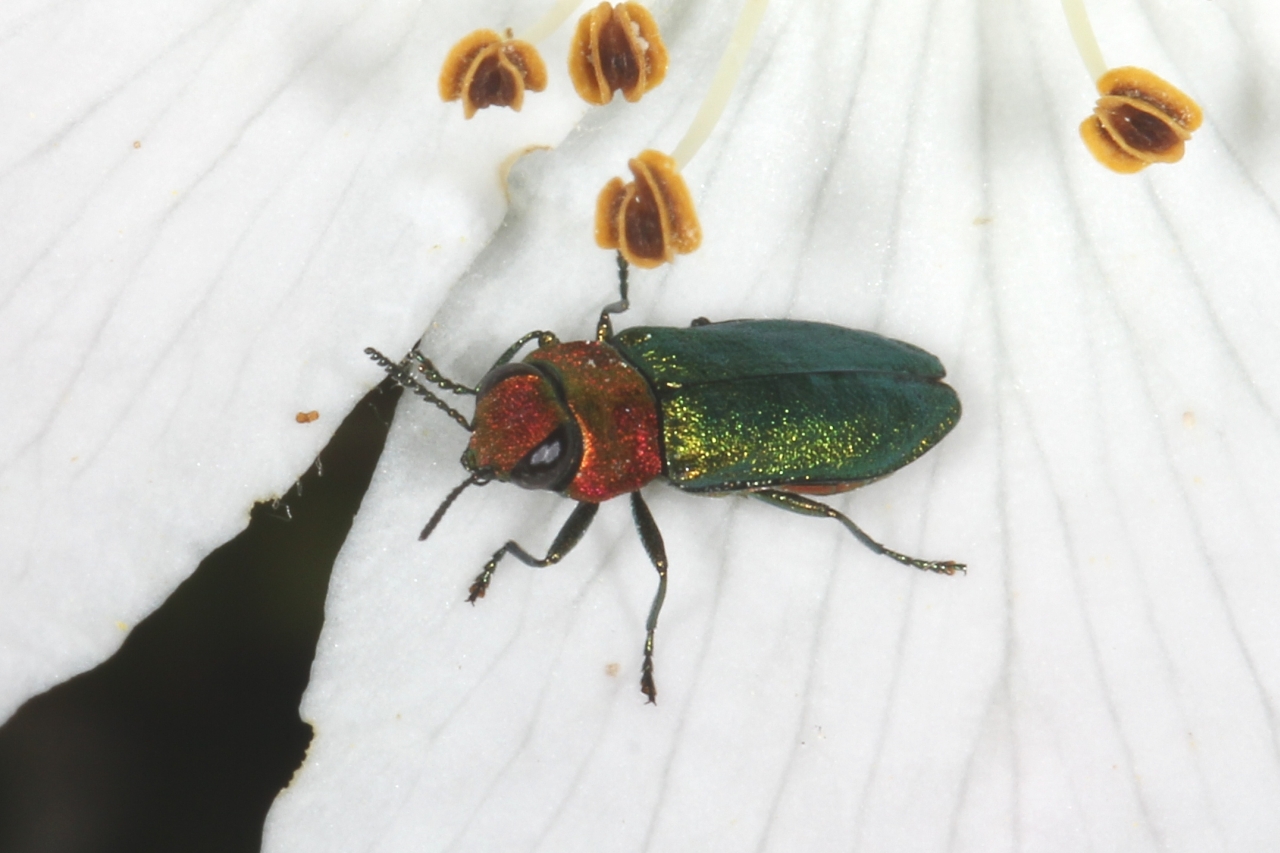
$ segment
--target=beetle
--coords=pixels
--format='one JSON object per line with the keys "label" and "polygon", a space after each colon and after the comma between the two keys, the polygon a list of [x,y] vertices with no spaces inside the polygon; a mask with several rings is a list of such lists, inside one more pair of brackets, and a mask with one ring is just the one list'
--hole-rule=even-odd
{"label": "beetle", "polygon": [[[498,480],[529,489],[553,490],[577,503],[543,558],[536,557],[515,541],[507,541],[485,565],[468,590],[471,604],[485,595],[499,561],[508,554],[535,568],[557,563],[579,543],[603,502],[627,494],[640,540],[660,579],[646,622],[640,689],[652,704],[657,696],[653,673],[654,634],[667,589],[668,562],[661,533],[639,490],[653,480],[664,480],[682,491],[709,496],[744,494],[798,514],[835,519],[870,550],[919,569],[950,575],[966,568],[957,562],[921,560],[887,549],[840,512],[814,498],[851,490],[886,476],[924,454],[951,430],[962,413],[957,393],[942,381],[946,372],[938,359],[920,348],[870,332],[799,320],[742,320],[714,323],[700,317],[687,328],[633,327],[614,335],[610,313],[627,310],[626,263],[618,258],[622,299],[602,310],[594,341],[563,342],[545,330],[529,332],[507,348],[475,388],[447,380],[417,347],[396,363],[372,348],[365,351],[398,382],[442,410],[472,434],[461,461],[470,475],[443,500],[419,536],[426,540],[464,489]],[[471,421],[418,381],[418,375],[447,392],[476,397]],[[537,347],[518,363],[515,355],[536,340]]]}

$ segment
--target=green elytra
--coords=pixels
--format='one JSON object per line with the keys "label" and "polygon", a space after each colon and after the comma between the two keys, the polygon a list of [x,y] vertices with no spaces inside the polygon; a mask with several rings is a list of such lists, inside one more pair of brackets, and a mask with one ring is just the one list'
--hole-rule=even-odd
{"label": "green elytra", "polygon": [[[743,320],[715,323],[700,318],[687,328],[635,327],[614,335],[609,312],[627,311],[627,265],[618,257],[621,299],[602,310],[595,340],[615,350],[645,378],[657,404],[662,438],[663,478],[681,490],[704,495],[744,494],[799,514],[836,520],[869,549],[915,568],[949,575],[966,568],[958,562],[920,560],[883,547],[842,513],[810,496],[847,491],[894,472],[931,448],[956,424],[962,412],[957,394],[941,381],[946,372],[937,358],[915,346],[867,332],[820,323],[789,320]],[[638,488],[629,493],[634,522],[646,552],[660,577],[647,619],[641,681],[642,692],[654,703],[653,654],[656,625],[666,592],[668,565],[662,535]],[[499,561],[508,554],[533,567],[556,564],[583,538],[600,505],[580,499],[542,559],[511,540],[496,551],[469,588],[470,603],[485,595]],[[475,425],[425,387],[414,374],[456,395],[482,395],[486,380],[472,388],[446,379],[416,346],[400,363],[370,348],[365,351],[396,380],[474,432]],[[466,487],[491,483],[497,472],[477,468],[469,450],[462,458],[471,475],[445,498],[419,536],[425,540]],[[525,344],[536,341],[540,350],[561,345],[552,333],[536,330],[523,336],[502,354],[486,376],[500,377]],[[529,452],[526,461],[548,453],[569,474],[578,463],[566,452],[574,445],[557,432]],[[561,488],[520,482],[508,474],[502,477],[532,488]],[[536,352],[523,363],[537,364]],[[559,387],[552,371],[547,379]]]}
{"label": "green elytra", "polygon": [[723,493],[795,485],[841,491],[878,479],[908,464],[939,441],[958,421],[961,403],[953,390],[940,381],[946,373],[937,358],[914,346],[872,333],[820,323],[791,320],[739,320],[684,328],[638,327],[625,330],[609,341],[649,380],[660,405],[668,479],[673,485],[690,492]]}

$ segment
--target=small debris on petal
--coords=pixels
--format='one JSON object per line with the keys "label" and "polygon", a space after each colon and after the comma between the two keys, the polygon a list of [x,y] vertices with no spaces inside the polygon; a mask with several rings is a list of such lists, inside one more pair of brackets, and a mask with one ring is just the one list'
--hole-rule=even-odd
{"label": "small debris on petal", "polygon": [[1155,162],[1174,163],[1183,157],[1186,142],[1202,123],[1202,113],[1198,105],[1188,96],[1151,72],[1135,67],[1123,67],[1110,70],[1099,79],[1097,85],[1100,96],[1093,114],[1080,125],[1080,134],[1087,147],[1099,162],[1118,173],[1134,173]]}
{"label": "small debris on petal", "polygon": [[630,264],[643,268],[653,268],[673,260],[676,255],[695,251],[701,243],[701,231],[690,193],[672,158],[655,150],[647,150],[627,163],[635,179],[625,185],[620,178],[613,178],[598,196],[595,230],[596,242],[601,248],[618,250]]}
{"label": "small debris on petal", "polygon": [[589,103],[599,105],[610,103],[615,90],[621,91],[628,101],[634,102],[661,83],[667,70],[668,56],[656,23],[646,8],[636,2],[624,2],[613,6],[603,2],[580,18],[570,49],[569,72],[578,94]]}
{"label": "small debris on petal", "polygon": [[465,118],[470,119],[477,110],[493,106],[510,107],[516,111],[521,110],[525,89],[536,92],[545,89],[547,81],[545,64],[532,44],[501,35],[491,30],[477,30],[464,37],[453,47],[445,60],[439,81],[440,96],[445,102],[462,99]]}
{"label": "small debris on petal", "polygon": [[319,412],[317,411],[313,410],[308,412],[300,412],[296,414],[295,419],[297,423],[308,423],[316,421],[319,417]]}

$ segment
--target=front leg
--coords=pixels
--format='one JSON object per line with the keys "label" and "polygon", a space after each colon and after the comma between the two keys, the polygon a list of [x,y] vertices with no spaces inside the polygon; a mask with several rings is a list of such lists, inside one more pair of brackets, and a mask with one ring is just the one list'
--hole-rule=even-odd
{"label": "front leg", "polygon": [[484,597],[498,563],[508,552],[530,567],[544,567],[557,563],[579,543],[600,507],[598,503],[580,502],[557,535],[544,558],[538,559],[529,554],[524,548],[511,539],[501,547],[486,564],[469,589],[468,602],[473,604],[479,598]]}
{"label": "front leg", "polygon": [[613,337],[613,329],[610,314],[624,312],[629,309],[628,288],[628,263],[619,251],[616,258],[618,270],[620,300],[610,304],[602,310],[597,327],[597,341],[606,342]]}

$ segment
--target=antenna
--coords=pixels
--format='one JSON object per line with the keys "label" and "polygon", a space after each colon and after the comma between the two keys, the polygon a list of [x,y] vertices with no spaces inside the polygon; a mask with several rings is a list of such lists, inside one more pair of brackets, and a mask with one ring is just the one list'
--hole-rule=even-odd
{"label": "antenna", "polygon": [[[403,387],[413,392],[443,411],[470,433],[474,428],[466,417],[446,403],[413,377],[402,363],[394,362],[374,348],[370,347],[363,351],[384,369],[390,377]],[[427,365],[431,363],[422,356]],[[463,388],[452,383],[448,383],[452,386]],[[451,386],[448,390],[454,390]]]}

